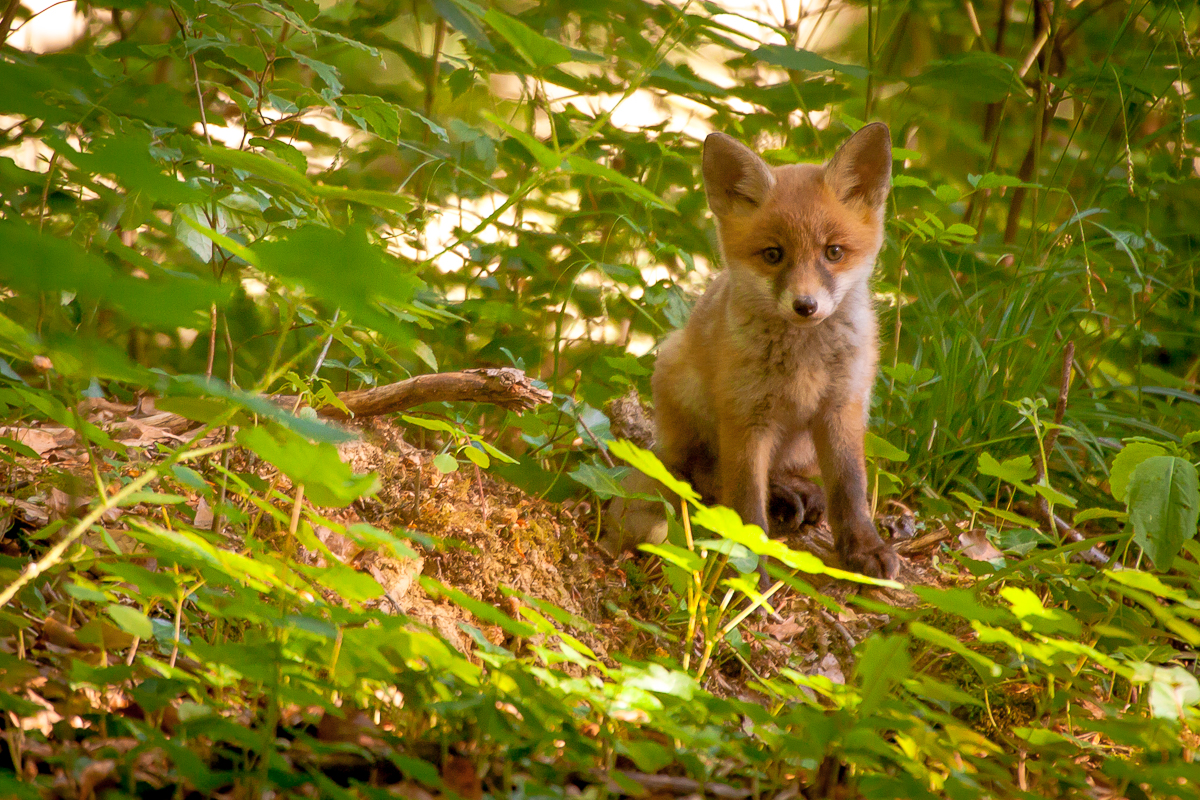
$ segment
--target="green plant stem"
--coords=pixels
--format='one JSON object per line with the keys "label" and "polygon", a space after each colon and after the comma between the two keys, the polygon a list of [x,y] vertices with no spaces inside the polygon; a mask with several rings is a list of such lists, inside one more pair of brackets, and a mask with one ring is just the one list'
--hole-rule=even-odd
{"label": "green plant stem", "polygon": [[47,570],[59,563],[67,549],[73,544],[107,511],[117,506],[126,499],[157,478],[160,473],[154,468],[148,470],[117,493],[105,499],[75,525],[60,542],[53,547],[39,560],[28,565],[13,583],[0,592],[0,608],[6,605],[22,588]]}

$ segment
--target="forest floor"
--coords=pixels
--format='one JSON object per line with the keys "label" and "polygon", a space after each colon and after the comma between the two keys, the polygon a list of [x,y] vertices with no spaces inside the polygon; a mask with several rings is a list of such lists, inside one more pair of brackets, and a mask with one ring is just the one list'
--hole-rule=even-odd
{"label": "forest floor", "polygon": [[[380,490],[342,509],[324,511],[331,520],[347,525],[363,521],[383,530],[405,530],[436,544],[416,548],[417,558],[401,559],[369,549],[321,525],[313,532],[328,552],[316,552],[295,544],[299,561],[318,565],[331,556],[372,577],[387,593],[375,603],[388,613],[401,613],[432,629],[467,656],[479,646],[460,623],[472,624],[493,644],[512,647],[507,634],[446,598],[431,596],[417,580],[423,574],[517,617],[520,604],[545,601],[574,616],[574,634],[608,664],[617,653],[638,658],[680,646],[656,626],[677,609],[666,608],[657,559],[629,552],[614,560],[596,545],[599,509],[586,499],[557,504],[538,499],[472,465],[444,474],[432,466],[434,454],[405,442],[401,428],[381,417],[353,423],[362,436],[339,449],[356,474],[378,472]],[[851,649],[890,619],[840,602],[855,591],[901,608],[917,601],[912,592],[872,589],[816,575],[803,577],[822,594],[839,601],[840,610],[785,588],[772,598],[776,614],[753,616],[742,624],[751,659],[720,658],[706,677],[708,689],[719,695],[750,696],[749,680],[776,672],[785,665],[842,682],[852,667]],[[3,432],[32,450],[8,468],[10,518],[0,541],[0,553],[15,559],[28,558],[28,535],[53,522],[79,516],[95,495],[87,452],[70,428],[38,425]],[[879,520],[904,558],[900,581],[906,585],[947,586],[954,582],[938,566],[938,552],[947,541],[970,552],[990,545],[973,531],[952,532],[937,524],[927,531],[902,504],[893,504]],[[99,401],[88,406],[88,418],[122,444],[139,448],[186,438],[176,421],[148,406],[142,410]],[[23,608],[36,622],[23,635],[22,651],[32,655],[41,646],[89,647],[78,640],[76,619],[60,619]],[[836,565],[828,526],[776,522],[771,535]],[[83,543],[99,550],[137,545],[122,534],[124,514],[146,517],[158,513],[151,505],[107,512],[103,520],[106,535],[88,534]],[[293,492],[288,480],[268,465],[239,455],[230,468],[255,474],[285,497]],[[202,494],[182,492],[182,503],[196,528],[213,529],[212,509]],[[286,531],[259,533],[287,548]],[[227,547],[238,550],[241,541],[230,535]]]}

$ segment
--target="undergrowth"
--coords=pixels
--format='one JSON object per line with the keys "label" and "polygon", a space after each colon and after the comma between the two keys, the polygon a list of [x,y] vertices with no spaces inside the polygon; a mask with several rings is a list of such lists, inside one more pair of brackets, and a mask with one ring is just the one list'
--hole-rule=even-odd
{"label": "undergrowth", "polygon": [[[727,797],[1195,797],[1198,616],[1196,262],[1196,7],[1173,4],[1009,2],[932,6],[903,1],[766,7],[634,0],[525,4],[127,0],[109,7],[77,3],[81,33],[57,52],[35,52],[38,18],[14,0],[0,18],[0,456],[4,461],[0,555],[0,793],[12,797],[539,796],[712,792]],[[420,512],[422,486],[454,473],[515,550],[547,550],[551,562],[595,553],[547,541],[551,528],[488,510],[484,474],[569,508],[585,532],[631,467],[671,481],[651,454],[615,437],[605,404],[633,388],[646,395],[657,341],[685,320],[690,300],[718,265],[698,176],[702,133],[724,129],[781,163],[820,159],[868,118],[889,122],[897,156],[887,244],[876,274],[883,354],[868,445],[876,511],[917,512],[907,587],[846,574],[680,489],[676,537],[647,555],[594,569],[629,592],[595,621],[506,585],[487,603],[420,566],[427,555],[473,546],[409,519],[381,527],[365,521],[367,506],[393,494]],[[379,386],[421,373],[484,366],[520,367],[553,396],[524,415],[473,402],[428,404],[401,417],[407,467],[356,475],[343,449],[356,435],[312,411],[339,407],[338,391]],[[414,577],[425,599],[458,609],[445,631],[416,618],[348,551],[377,553]],[[766,556],[779,583],[761,596],[755,566]],[[622,626],[621,648],[597,653],[608,626]]]}

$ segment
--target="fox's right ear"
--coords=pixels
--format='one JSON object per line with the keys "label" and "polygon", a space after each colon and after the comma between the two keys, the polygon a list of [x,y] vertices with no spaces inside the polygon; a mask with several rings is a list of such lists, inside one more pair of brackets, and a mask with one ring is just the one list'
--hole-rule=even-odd
{"label": "fox's right ear", "polygon": [[702,165],[706,193],[710,208],[716,216],[721,217],[731,214],[746,213],[761,205],[775,181],[771,169],[757,154],[735,139],[723,133],[715,132],[708,135],[704,143]]}
{"label": "fox's right ear", "polygon": [[876,122],[865,125],[843,143],[825,168],[825,181],[843,202],[862,200],[868,207],[878,210],[883,208],[890,188],[892,160],[891,142],[889,128],[884,123]]}

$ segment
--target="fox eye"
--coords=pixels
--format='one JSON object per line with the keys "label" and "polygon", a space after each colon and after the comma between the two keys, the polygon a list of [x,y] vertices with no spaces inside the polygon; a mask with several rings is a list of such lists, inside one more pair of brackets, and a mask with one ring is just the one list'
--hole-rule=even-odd
{"label": "fox eye", "polygon": [[831,262],[838,262],[844,257],[844,250],[842,246],[834,244],[832,245],[828,245],[825,249],[825,259]]}
{"label": "fox eye", "polygon": [[761,254],[764,260],[767,264],[773,265],[778,264],[783,260],[784,252],[782,248],[775,246],[764,249]]}

